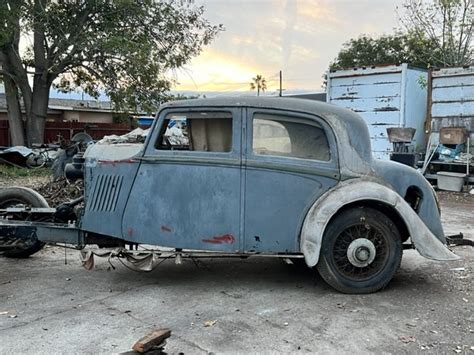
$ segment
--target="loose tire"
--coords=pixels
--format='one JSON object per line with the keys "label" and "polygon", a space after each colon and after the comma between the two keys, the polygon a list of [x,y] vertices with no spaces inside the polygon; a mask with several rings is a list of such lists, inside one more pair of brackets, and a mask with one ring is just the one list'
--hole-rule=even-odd
{"label": "loose tire", "polygon": [[[24,206],[37,207],[49,207],[47,201],[38,193],[31,189],[20,187],[13,187],[11,188],[0,189],[0,209],[22,205]],[[2,254],[3,256],[15,258],[26,258],[42,249],[45,244],[37,240],[35,242],[24,248],[19,248],[7,251]]]}
{"label": "loose tire", "polygon": [[402,255],[402,246],[400,234],[393,221],[384,214],[374,209],[362,207],[347,210],[342,212],[333,219],[327,227],[323,237],[321,252],[317,268],[322,278],[331,286],[340,292],[352,294],[361,294],[375,292],[383,288],[388,284],[399,267]]}

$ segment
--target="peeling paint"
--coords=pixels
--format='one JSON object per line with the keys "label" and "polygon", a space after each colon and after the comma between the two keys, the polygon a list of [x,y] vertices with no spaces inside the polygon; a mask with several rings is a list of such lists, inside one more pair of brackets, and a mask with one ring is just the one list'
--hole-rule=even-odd
{"label": "peeling paint", "polygon": [[165,225],[161,225],[160,229],[162,230],[160,231],[167,232],[172,232],[172,229],[169,227]]}
{"label": "peeling paint", "polygon": [[226,235],[219,236],[215,236],[210,239],[205,239],[201,240],[205,243],[218,244],[232,244],[236,241],[235,240],[234,236],[229,234],[224,234]]}

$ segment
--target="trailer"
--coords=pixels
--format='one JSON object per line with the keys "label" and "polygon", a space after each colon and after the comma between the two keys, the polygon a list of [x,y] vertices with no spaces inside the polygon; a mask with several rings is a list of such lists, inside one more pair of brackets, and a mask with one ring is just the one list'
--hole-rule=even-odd
{"label": "trailer", "polygon": [[372,151],[375,158],[389,160],[393,149],[387,133],[387,128],[412,128],[416,130],[412,141],[412,145],[415,152],[420,152],[425,148],[424,131],[424,126],[427,104],[427,89],[426,84],[428,76],[428,71],[405,64],[397,65],[366,67],[355,68],[346,70],[332,70],[328,73],[327,94],[327,102],[335,105],[353,110],[363,117],[369,128]]}

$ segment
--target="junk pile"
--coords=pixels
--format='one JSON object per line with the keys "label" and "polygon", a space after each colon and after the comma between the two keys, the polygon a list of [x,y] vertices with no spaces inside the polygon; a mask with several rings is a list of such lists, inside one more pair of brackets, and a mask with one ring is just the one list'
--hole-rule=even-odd
{"label": "junk pile", "polygon": [[123,135],[119,136],[115,135],[104,136],[101,140],[97,141],[96,144],[108,144],[131,143],[144,143],[147,136],[149,132],[149,129],[144,130],[140,128],[137,128],[132,131]]}
{"label": "junk pile", "polygon": [[55,181],[51,181],[42,186],[40,186],[37,190],[47,201],[50,207],[55,207],[65,202],[81,197],[83,194],[83,180],[78,180],[72,183],[67,180],[67,179],[63,177]]}
{"label": "junk pile", "polygon": [[32,149],[24,146],[17,146],[0,149],[0,162],[13,166],[19,167],[38,168],[42,167],[55,159],[59,146],[51,145],[45,145],[43,146],[39,146]]}
{"label": "junk pile", "polygon": [[[100,140],[95,143],[98,144],[143,144],[148,136],[150,129],[137,128],[132,131],[126,134],[119,136],[115,135],[105,136]],[[180,121],[176,120],[171,120],[168,125],[168,126],[164,135],[170,145],[188,145],[189,141],[186,132],[186,128]]]}
{"label": "junk pile", "polygon": [[468,160],[473,161],[472,155],[466,152],[466,144],[462,143],[463,144],[451,145],[447,145],[439,144],[436,151],[439,155],[438,158],[440,161],[466,163]]}

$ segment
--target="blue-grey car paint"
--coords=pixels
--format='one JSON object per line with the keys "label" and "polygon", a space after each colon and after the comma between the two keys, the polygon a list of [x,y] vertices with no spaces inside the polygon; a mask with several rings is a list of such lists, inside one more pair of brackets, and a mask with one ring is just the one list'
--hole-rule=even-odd
{"label": "blue-grey car paint", "polygon": [[[299,251],[298,234],[307,211],[313,200],[340,180],[344,180],[371,175],[403,196],[409,186],[414,185],[424,192],[419,216],[438,239],[445,241],[434,196],[429,185],[420,174],[413,169],[389,162],[383,163],[372,161],[368,130],[363,120],[357,115],[347,110],[321,103],[295,99],[227,98],[183,101],[167,104],[160,111],[142,152],[133,158],[111,162],[101,162],[95,158],[86,158],[86,207],[82,222],[83,229],[98,233],[119,237],[129,241],[181,248],[233,251],[259,251],[272,252]],[[305,164],[280,164],[276,161],[255,162],[242,145],[247,131],[245,110],[263,110],[277,110],[320,120],[334,133],[334,144],[331,149],[336,149],[338,164],[334,170],[315,167],[314,171]],[[201,109],[228,110],[234,112],[234,150],[223,158],[222,153],[192,152],[184,157],[182,152],[163,151],[157,152],[154,145],[163,121],[163,113],[170,110],[183,111]],[[107,184],[109,191],[118,187],[118,180],[120,185],[116,200],[103,202],[94,205],[93,196],[104,199],[97,191],[97,183]],[[254,185],[264,177],[270,181],[270,188],[258,191]],[[269,207],[270,201],[279,218],[268,220],[272,215],[257,207]],[[284,235],[278,233],[285,221],[293,232]],[[301,204],[294,212],[293,195]],[[107,180],[101,179],[101,175],[112,176]],[[205,201],[195,200],[204,196]],[[254,212],[245,214],[253,208]]]}
{"label": "blue-grey car paint", "polygon": [[[127,204],[123,220],[123,227],[128,239],[134,242],[191,249],[204,249],[229,252],[241,250],[240,229],[241,189],[241,135],[242,129],[241,108],[230,107],[216,109],[232,113],[233,119],[232,151],[227,153],[223,152],[207,152],[160,150],[155,147],[165,116],[172,112],[183,112],[183,110],[162,110],[158,118],[158,124],[152,132],[144,153],[144,157],[142,161]],[[206,111],[214,110],[210,106]]]}

